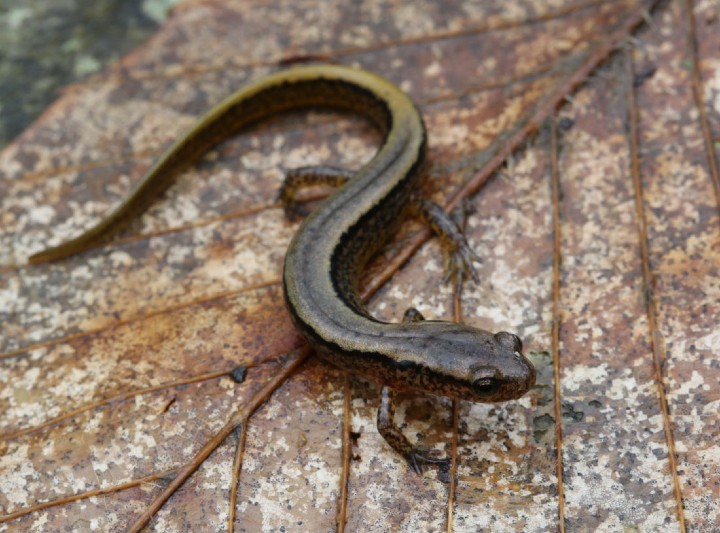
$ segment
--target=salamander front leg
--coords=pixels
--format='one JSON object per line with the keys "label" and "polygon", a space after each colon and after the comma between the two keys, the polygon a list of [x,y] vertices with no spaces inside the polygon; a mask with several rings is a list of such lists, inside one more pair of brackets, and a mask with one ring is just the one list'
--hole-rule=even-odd
{"label": "salamander front leg", "polygon": [[[418,474],[422,473],[422,463],[448,465],[450,460],[432,457],[428,451],[413,447],[394,422],[395,406],[394,392],[389,386],[383,386],[381,394],[381,402],[377,418],[377,427],[379,432],[390,446],[406,459],[413,470]],[[403,323],[418,322],[425,320],[422,314],[416,309],[411,307],[406,310],[403,319]]]}
{"label": "salamander front leg", "polygon": [[306,216],[309,212],[301,206],[296,197],[301,188],[316,186],[340,187],[355,175],[354,171],[340,168],[325,166],[309,166],[290,170],[286,175],[277,197],[284,209],[287,218],[293,220]]}
{"label": "salamander front leg", "polygon": [[407,460],[412,469],[418,474],[422,474],[422,464],[434,464],[449,465],[449,460],[432,457],[431,452],[413,446],[394,423],[395,405],[394,391],[388,386],[383,386],[381,394],[381,404],[378,411],[377,422],[377,427],[379,432],[390,446]]}
{"label": "salamander front leg", "polygon": [[465,217],[469,209],[464,205],[454,211],[452,216],[448,215],[440,206],[429,200],[422,198],[417,198],[412,202],[411,207],[415,215],[422,219],[440,239],[447,252],[445,269],[446,273],[445,281],[452,277],[456,279],[458,288],[461,282],[463,273],[470,275],[475,282],[479,282],[479,276],[473,265],[474,262],[481,262],[480,257],[470,248],[462,229]]}

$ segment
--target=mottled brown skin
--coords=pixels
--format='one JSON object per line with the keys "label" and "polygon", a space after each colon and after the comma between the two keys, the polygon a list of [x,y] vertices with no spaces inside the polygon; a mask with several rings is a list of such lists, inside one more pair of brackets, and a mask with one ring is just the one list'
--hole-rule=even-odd
{"label": "mottled brown skin", "polygon": [[144,211],[172,182],[177,174],[225,138],[252,123],[288,110],[319,106],[351,111],[369,118],[386,136],[376,156],[356,173],[326,169],[300,169],[290,176],[281,193],[281,200],[295,213],[295,191],[307,184],[343,185],[304,221],[287,250],[283,278],[287,306],[295,324],[320,355],[341,367],[384,383],[383,399],[377,426],[390,445],[403,455],[417,472],[422,462],[438,462],[413,448],[392,421],[393,404],[391,390],[411,389],[478,402],[506,401],[520,397],[534,385],[535,371],[531,363],[522,356],[520,339],[506,332],[496,334],[455,323],[423,320],[413,313],[403,324],[384,324],[369,315],[359,296],[357,279],[368,260],[394,233],[406,212],[414,211],[428,220],[450,250],[453,269],[472,273],[473,254],[457,226],[435,205],[414,197],[425,155],[425,131],[421,116],[409,98],[393,84],[366,71],[333,65],[311,65],[290,68],[253,82],[210,111],[154,164],[125,200],[104,219],[74,239],[30,257],[30,263],[58,260],[103,243],[130,219]]}

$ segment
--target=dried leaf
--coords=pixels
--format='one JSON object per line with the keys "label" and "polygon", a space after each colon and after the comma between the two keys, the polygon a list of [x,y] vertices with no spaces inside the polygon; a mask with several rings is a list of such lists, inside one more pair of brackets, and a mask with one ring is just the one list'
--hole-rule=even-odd
{"label": "dried leaf", "polygon": [[[69,91],[1,155],[0,305],[0,412],[0,531],[126,531],[144,512],[152,531],[228,531],[228,516],[235,531],[334,531],[338,520],[347,531],[557,531],[558,523],[570,530],[714,530],[720,527],[719,368],[713,355],[718,339],[719,252],[716,145],[720,130],[717,3],[663,3],[649,19],[648,4],[633,1],[340,3],[295,2],[291,6],[223,0],[197,0],[184,3],[154,39],[107,73]],[[273,200],[285,170],[322,161],[355,169],[372,156],[378,136],[364,120],[321,111],[278,119],[228,141],[180,178],[169,193],[111,244],[55,264],[26,266],[28,254],[66,239],[103,216],[167,145],[207,109],[247,81],[286,63],[316,55],[367,68],[393,79],[419,102],[428,126],[432,167],[427,191],[451,207],[466,197],[476,210],[467,223],[470,243],[483,258],[480,285],[465,284],[460,309],[442,280],[442,256],[437,242],[411,224],[372,265],[365,285],[378,291],[368,304],[377,317],[395,322],[411,304],[433,319],[457,317],[486,329],[516,331],[539,369],[538,387],[520,401],[490,406],[408,394],[397,413],[407,435],[454,458],[449,475],[432,469],[419,478],[390,450],[374,428],[379,386],[308,358],[283,308],[279,279],[283,254],[296,225],[286,222]],[[230,376],[239,365],[248,368],[242,384]],[[644,17],[650,23],[629,39]]]}

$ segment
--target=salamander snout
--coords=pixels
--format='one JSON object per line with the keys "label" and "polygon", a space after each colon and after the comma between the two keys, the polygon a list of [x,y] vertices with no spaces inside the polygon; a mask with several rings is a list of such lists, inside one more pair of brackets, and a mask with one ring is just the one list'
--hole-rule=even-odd
{"label": "salamander snout", "polygon": [[534,366],[522,353],[523,347],[522,342],[518,336],[508,332],[502,331],[494,334],[494,339],[498,347],[499,355],[497,362],[497,370],[501,377],[503,385],[500,395],[506,400],[519,398],[534,386],[536,378],[536,370]]}

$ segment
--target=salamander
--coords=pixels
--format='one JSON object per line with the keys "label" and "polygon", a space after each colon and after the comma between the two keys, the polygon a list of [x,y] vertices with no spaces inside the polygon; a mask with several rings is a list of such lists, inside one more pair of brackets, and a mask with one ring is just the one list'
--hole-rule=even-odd
{"label": "salamander", "polygon": [[125,222],[144,211],[172,182],[175,176],[215,145],[240,129],[276,114],[296,109],[323,107],[349,111],[367,117],[385,136],[375,156],[356,172],[328,167],[301,168],[289,173],[279,195],[289,215],[299,211],[295,195],[303,186],[321,184],[339,187],[304,219],[287,249],[282,279],[286,304],[294,324],[321,357],[346,370],[369,378],[383,385],[376,426],[384,438],[419,474],[424,463],[445,462],[411,443],[394,423],[394,391],[412,390],[476,402],[496,402],[517,399],[534,386],[536,371],[522,353],[522,343],[516,335],[506,332],[493,333],[462,324],[424,319],[417,310],[409,309],[401,323],[386,323],[371,316],[360,297],[359,279],[369,259],[394,235],[407,213],[418,214],[429,223],[449,249],[451,268],[472,273],[474,257],[459,227],[439,207],[417,195],[426,153],[426,130],[420,113],[409,97],[392,82],[366,71],[337,65],[319,64],[290,67],[252,82],[211,110],[163,154],[116,209],[94,226],[72,240],[31,256],[30,263],[58,260],[106,241]]}

